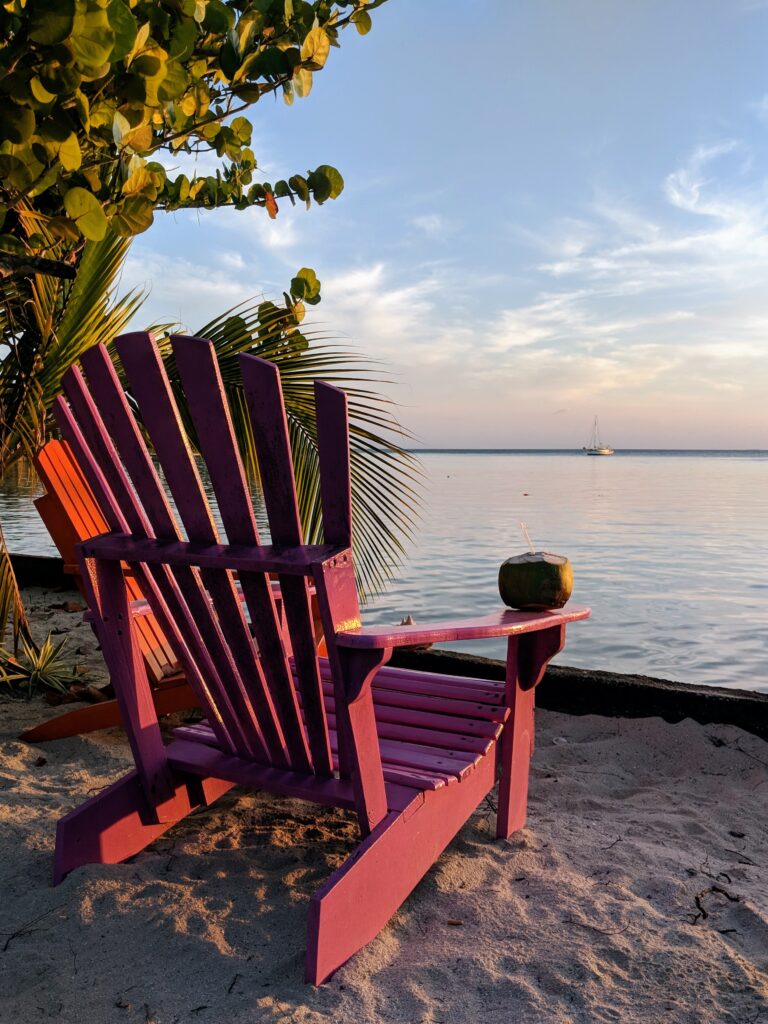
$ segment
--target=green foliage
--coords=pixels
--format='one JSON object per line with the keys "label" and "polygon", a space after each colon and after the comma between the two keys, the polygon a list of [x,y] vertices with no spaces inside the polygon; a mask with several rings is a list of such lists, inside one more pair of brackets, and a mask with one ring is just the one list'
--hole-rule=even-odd
{"label": "green foliage", "polygon": [[[100,342],[108,343],[125,328],[140,305],[141,296],[131,292],[116,301],[114,291],[117,278],[130,244],[130,240],[109,232],[99,241],[87,241],[80,255],[77,275],[72,281],[37,273],[5,287],[4,292],[5,303],[0,304],[0,331],[7,349],[0,364],[0,407],[3,411],[0,427],[0,476],[19,458],[32,458],[47,440],[51,430],[50,407],[60,391],[62,374],[90,347]],[[62,250],[62,245],[53,245],[51,251],[58,256]]]}
{"label": "green foliage", "polygon": [[[392,405],[368,386],[383,379],[375,366],[352,351],[331,343],[326,335],[303,325],[304,302],[312,302],[319,292],[320,283],[311,269],[303,268],[295,275],[283,306],[265,299],[226,311],[192,333],[212,339],[217,350],[239,442],[249,474],[258,487],[258,464],[241,389],[237,355],[247,351],[274,361],[281,374],[295,462],[300,514],[308,542],[320,540],[321,520],[313,381],[322,378],[345,388],[349,397],[356,555],[362,592],[370,594],[391,578],[418,515],[420,470],[417,460],[398,443],[405,435],[392,413]],[[20,459],[31,459],[49,438],[57,435],[51,411],[65,372],[93,344],[110,344],[135,315],[144,297],[134,292],[116,300],[115,287],[131,242],[109,230],[101,241],[85,243],[74,282],[38,273],[6,287],[17,291],[14,303],[0,307],[0,329],[9,344],[0,366],[0,475]],[[9,620],[13,623],[14,644],[30,638],[23,605],[0,529],[0,643]],[[150,328],[160,337],[167,337],[173,325],[161,324]],[[165,346],[171,380],[176,378],[169,345]]]}
{"label": "green foliage", "polygon": [[66,640],[55,644],[49,634],[45,641],[39,647],[27,639],[22,639],[22,654],[20,658],[0,646],[0,682],[15,694],[29,696],[34,692],[43,689],[48,689],[64,694],[68,693],[69,686],[78,680],[69,660],[60,656]]}
{"label": "green foliage", "polygon": [[[241,113],[269,93],[281,92],[287,103],[309,94],[314,74],[323,68],[344,27],[352,23],[362,35],[371,28],[370,12],[386,0],[16,0],[0,0],[0,270],[3,276],[28,272],[28,256],[49,257],[56,242],[77,250],[84,242],[104,239],[108,225],[120,236],[136,235],[151,226],[154,209],[261,206],[274,218],[278,212],[277,198],[323,203],[338,196],[344,187],[340,173],[328,164],[274,184],[256,179],[257,161],[251,147],[252,124]],[[214,174],[188,176],[168,170],[174,154],[196,154],[212,151],[222,161]],[[33,212],[33,221],[18,214],[21,204]],[[166,157],[163,163],[152,157],[164,149]]]}

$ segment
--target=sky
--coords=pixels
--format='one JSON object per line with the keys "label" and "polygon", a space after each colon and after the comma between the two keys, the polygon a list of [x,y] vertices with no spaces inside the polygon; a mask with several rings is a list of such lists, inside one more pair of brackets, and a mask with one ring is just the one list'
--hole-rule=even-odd
{"label": "sky", "polygon": [[273,181],[327,162],[339,168],[347,183],[341,198],[307,211],[284,202],[274,223],[261,210],[164,213],[133,245],[120,288],[144,287],[150,293],[135,325],[175,319],[191,332],[231,305],[260,294],[278,298],[300,266],[313,266],[322,282],[322,300],[307,320],[386,366],[401,422],[424,447],[573,448],[587,443],[597,414],[603,439],[618,448],[768,448],[768,0],[391,0],[373,13],[373,29],[365,38],[348,29],[306,98],[289,107],[268,99],[252,109],[255,151],[264,179]]}

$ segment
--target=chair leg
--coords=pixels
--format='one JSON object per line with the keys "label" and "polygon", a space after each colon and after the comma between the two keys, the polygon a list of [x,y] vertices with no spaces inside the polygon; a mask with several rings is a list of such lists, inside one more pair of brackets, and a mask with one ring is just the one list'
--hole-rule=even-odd
{"label": "chair leg", "polygon": [[511,701],[511,715],[504,727],[501,739],[501,761],[502,771],[499,788],[496,838],[507,838],[514,832],[524,827],[526,819],[530,761],[533,747],[535,690],[532,688],[526,691],[516,682]]}
{"label": "chair leg", "polygon": [[[57,717],[28,729],[19,736],[22,741],[33,743],[44,742],[83,734],[105,728],[123,725],[116,699],[108,701],[69,711]],[[163,715],[200,706],[199,702],[190,687],[182,680],[169,685],[163,684],[152,692],[152,698],[158,715]]]}
{"label": "chair leg", "polygon": [[117,864],[140,852],[202,803],[210,804],[231,787],[231,783],[209,779],[177,783],[171,800],[165,806],[169,820],[147,825],[151,813],[138,774],[135,769],[60,819],[57,826],[54,868],[54,885],[58,885],[68,873],[80,866],[91,863]]}
{"label": "chair leg", "polygon": [[542,678],[548,663],[565,645],[565,626],[557,626],[549,629],[509,638],[508,645],[506,679],[506,700],[511,714],[503,729],[501,740],[501,776],[499,787],[497,826],[497,838],[507,838],[526,824],[530,761],[534,747],[534,727],[535,687]]}
{"label": "chair leg", "polygon": [[375,938],[494,785],[494,757],[490,754],[459,784],[425,792],[402,790],[413,794],[401,808],[390,812],[343,865],[312,898],[309,912],[306,969],[306,980],[316,985],[323,983],[356,952]]}

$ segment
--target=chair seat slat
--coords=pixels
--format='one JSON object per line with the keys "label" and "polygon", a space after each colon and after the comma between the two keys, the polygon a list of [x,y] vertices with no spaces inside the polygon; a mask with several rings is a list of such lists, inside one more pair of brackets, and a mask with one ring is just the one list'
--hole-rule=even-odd
{"label": "chair seat slat", "polygon": [[[451,735],[466,736],[482,746],[497,738],[509,712],[507,708],[500,709],[500,713],[492,720],[466,717],[469,710],[465,702],[459,711],[445,709],[442,713],[409,707],[406,693],[393,695],[392,691],[377,690],[374,683],[374,709],[377,722],[429,731],[444,736],[447,746]],[[328,716],[335,719],[335,702],[332,689],[324,683],[324,705]],[[387,698],[393,701],[390,705],[386,702]]]}
{"label": "chair seat slat", "polygon": [[480,704],[498,705],[503,700],[504,690],[502,686],[497,687],[484,681],[478,681],[480,685],[471,685],[472,681],[462,680],[454,683],[436,676],[434,680],[428,679],[429,673],[425,673],[413,683],[401,676],[389,676],[382,672],[377,676],[376,685],[383,689],[412,692],[449,699],[457,699]]}
{"label": "chair seat slat", "polygon": [[[388,739],[425,745],[434,748],[443,748],[461,752],[485,754],[490,749],[498,735],[483,738],[454,731],[428,728],[400,722],[394,722],[377,712],[376,717],[378,735],[381,740]],[[327,713],[329,729],[336,729],[336,717],[332,712]],[[497,733],[501,731],[500,725]]]}
{"label": "chair seat slat", "polygon": [[[384,758],[382,766],[386,782],[413,786],[417,788],[434,790],[459,781],[455,772],[425,768],[423,764],[417,767],[403,763],[402,751],[397,761],[391,762]],[[200,723],[195,725],[177,727],[173,731],[174,738],[202,745],[218,750],[214,733],[207,724]],[[330,735],[334,758],[334,769],[338,768],[337,756],[338,748],[338,741],[335,729],[330,729]]]}
{"label": "chair seat slat", "polygon": [[170,763],[181,770],[230,781],[253,788],[307,800],[316,803],[352,809],[355,804],[351,785],[347,782],[332,778],[322,778],[304,773],[278,770],[270,766],[247,761],[225,754],[206,745],[182,740],[174,740],[167,749],[167,756]]}
{"label": "chair seat slat", "polygon": [[[509,713],[507,708],[499,709],[500,713],[491,720],[484,717],[473,718],[465,717],[470,711],[466,704],[451,708],[445,708],[442,713],[411,706],[407,693],[401,695],[401,700],[393,699],[392,691],[378,690],[374,685],[373,689],[375,713],[377,721],[420,727],[484,738],[495,738]],[[324,686],[325,705],[329,713],[333,712],[334,705],[332,691]]]}

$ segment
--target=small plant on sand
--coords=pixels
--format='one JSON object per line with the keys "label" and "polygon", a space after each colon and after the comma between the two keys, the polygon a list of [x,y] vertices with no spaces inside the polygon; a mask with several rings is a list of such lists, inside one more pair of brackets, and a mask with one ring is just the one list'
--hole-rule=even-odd
{"label": "small plant on sand", "polygon": [[21,644],[22,652],[19,657],[0,646],[0,682],[16,695],[29,697],[36,691],[49,690],[68,695],[70,685],[76,682],[78,678],[70,660],[61,655],[66,641],[54,642],[50,634],[39,647],[23,638]]}

